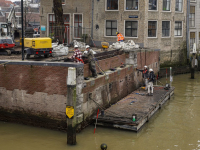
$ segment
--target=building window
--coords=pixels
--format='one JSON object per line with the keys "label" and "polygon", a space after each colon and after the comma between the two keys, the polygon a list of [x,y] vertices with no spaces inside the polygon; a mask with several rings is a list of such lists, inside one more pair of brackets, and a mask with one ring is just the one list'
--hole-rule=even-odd
{"label": "building window", "polygon": [[189,19],[189,23],[190,27],[195,27],[195,6],[190,6],[190,10]]}
{"label": "building window", "polygon": [[62,4],[64,5],[65,4],[65,0],[62,0]]}
{"label": "building window", "polygon": [[115,21],[107,20],[106,23],[106,36],[116,36],[117,28],[117,21]]}
{"label": "building window", "polygon": [[126,10],[138,10],[138,0],[126,0]]}
{"label": "building window", "polygon": [[175,9],[175,11],[182,12],[183,0],[176,0]]}
{"label": "building window", "polygon": [[199,45],[200,43],[200,31],[199,33]]}
{"label": "building window", "polygon": [[175,26],[174,35],[177,36],[182,36],[182,22],[180,21],[175,21]]}
{"label": "building window", "polygon": [[75,14],[74,17],[74,38],[81,38],[82,34],[82,14]]}
{"label": "building window", "polygon": [[157,0],[149,0],[149,10],[157,10]]}
{"label": "building window", "polygon": [[50,14],[49,17],[49,35],[52,39],[54,36],[54,35],[55,29],[54,31],[55,27],[55,15],[54,14]]}
{"label": "building window", "polygon": [[137,37],[138,22],[136,21],[125,21],[125,36],[128,37]]}
{"label": "building window", "polygon": [[170,2],[172,1],[168,0],[163,0],[163,11],[170,11]]}
{"label": "building window", "polygon": [[190,49],[193,49],[193,46],[195,42],[195,32],[190,32]]}
{"label": "building window", "polygon": [[157,25],[157,21],[148,21],[148,37],[156,37],[157,33],[156,35]]}
{"label": "building window", "polygon": [[[57,26],[56,28],[55,19],[55,15],[54,14],[50,14],[49,17],[49,35],[50,37],[54,37],[55,32],[59,30],[56,30]],[[63,14],[63,19],[65,28],[67,26],[69,26],[70,22],[70,18],[69,14]]]}
{"label": "building window", "polygon": [[107,10],[118,10],[118,0],[107,0]]}
{"label": "building window", "polygon": [[170,35],[170,21],[162,21],[162,37],[169,37]]}

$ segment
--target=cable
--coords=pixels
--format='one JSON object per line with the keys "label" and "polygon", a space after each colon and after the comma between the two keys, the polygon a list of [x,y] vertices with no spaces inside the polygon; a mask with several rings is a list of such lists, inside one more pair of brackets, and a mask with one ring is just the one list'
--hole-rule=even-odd
{"label": "cable", "polygon": [[[99,60],[94,57],[96,61],[95,62],[96,64],[99,68],[105,75],[106,77],[107,75],[100,66],[97,62],[99,62],[97,61]],[[108,92],[109,93],[107,88],[107,84],[106,87],[107,99],[108,104],[110,105],[109,98]],[[108,85],[108,80],[106,78],[107,82]]]}
{"label": "cable", "polygon": [[128,119],[132,119],[130,116],[130,118],[122,116],[119,116],[119,114],[117,114],[114,112],[107,110],[106,109],[106,107],[105,109],[102,105],[101,107],[100,104],[95,101],[95,100],[91,98],[89,99],[93,100],[96,105],[98,105],[98,107],[105,111],[105,110],[107,111],[105,112],[112,115],[112,117],[119,118],[123,118],[124,120],[124,118]]}

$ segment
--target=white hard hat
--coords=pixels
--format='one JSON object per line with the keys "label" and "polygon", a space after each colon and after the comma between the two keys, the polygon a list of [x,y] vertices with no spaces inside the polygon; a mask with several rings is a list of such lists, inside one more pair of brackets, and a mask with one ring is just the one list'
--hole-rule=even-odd
{"label": "white hard hat", "polygon": [[86,45],[86,49],[90,47],[89,45]]}
{"label": "white hard hat", "polygon": [[74,48],[78,48],[78,45],[75,45]]}
{"label": "white hard hat", "polygon": [[154,70],[153,69],[149,69],[150,72]]}
{"label": "white hard hat", "polygon": [[144,66],[144,68],[147,68],[147,66]]}

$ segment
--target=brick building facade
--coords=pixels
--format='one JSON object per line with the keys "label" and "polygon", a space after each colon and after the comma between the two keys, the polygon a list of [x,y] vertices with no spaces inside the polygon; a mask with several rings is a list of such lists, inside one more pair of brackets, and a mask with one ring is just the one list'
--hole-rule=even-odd
{"label": "brick building facade", "polygon": [[[65,26],[70,26],[69,31],[67,31],[69,40],[70,42],[74,39],[81,39],[80,35],[85,34],[92,35],[95,42],[95,45],[100,46],[102,41],[106,41],[112,43],[117,41],[116,31],[118,31],[124,35],[126,40],[133,40],[137,43],[142,47],[147,47],[157,49],[161,49],[161,63],[170,59],[166,58],[166,53],[172,53],[171,51],[175,52],[186,39],[186,19],[187,1],[185,0],[125,0],[86,0],[82,1],[76,0],[75,1],[69,0],[63,0],[63,6],[64,18]],[[52,8],[53,6],[53,0],[41,0],[41,25],[46,26],[46,31],[43,31],[41,35],[44,36],[50,36],[51,29],[50,27],[54,21]],[[82,27],[80,32],[79,27]]]}

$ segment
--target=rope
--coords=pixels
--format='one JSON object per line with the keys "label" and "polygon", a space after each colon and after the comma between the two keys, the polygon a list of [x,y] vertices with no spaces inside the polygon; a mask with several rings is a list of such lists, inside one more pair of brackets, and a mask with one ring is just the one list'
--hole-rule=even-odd
{"label": "rope", "polygon": [[[95,63],[99,68],[105,75],[106,77],[107,75],[100,66],[98,62],[97,64],[98,61],[99,60],[94,57]],[[107,91],[106,89],[107,93],[106,91],[107,95],[107,101],[109,105],[110,105],[108,93],[109,93],[107,87],[106,85],[106,87]],[[107,83],[108,85],[108,81],[107,79]]]}
{"label": "rope", "polygon": [[107,110],[106,109],[106,108],[102,107],[104,106],[100,106],[100,104],[95,101],[95,100],[91,98],[89,99],[93,100],[96,105],[100,108],[102,108],[100,109],[105,111],[105,110],[107,111],[106,112],[112,116],[114,116],[116,118],[120,118],[124,119],[124,118],[128,119],[132,119],[132,117],[129,118],[124,116],[119,116],[119,114],[116,114],[116,113],[109,110]]}

